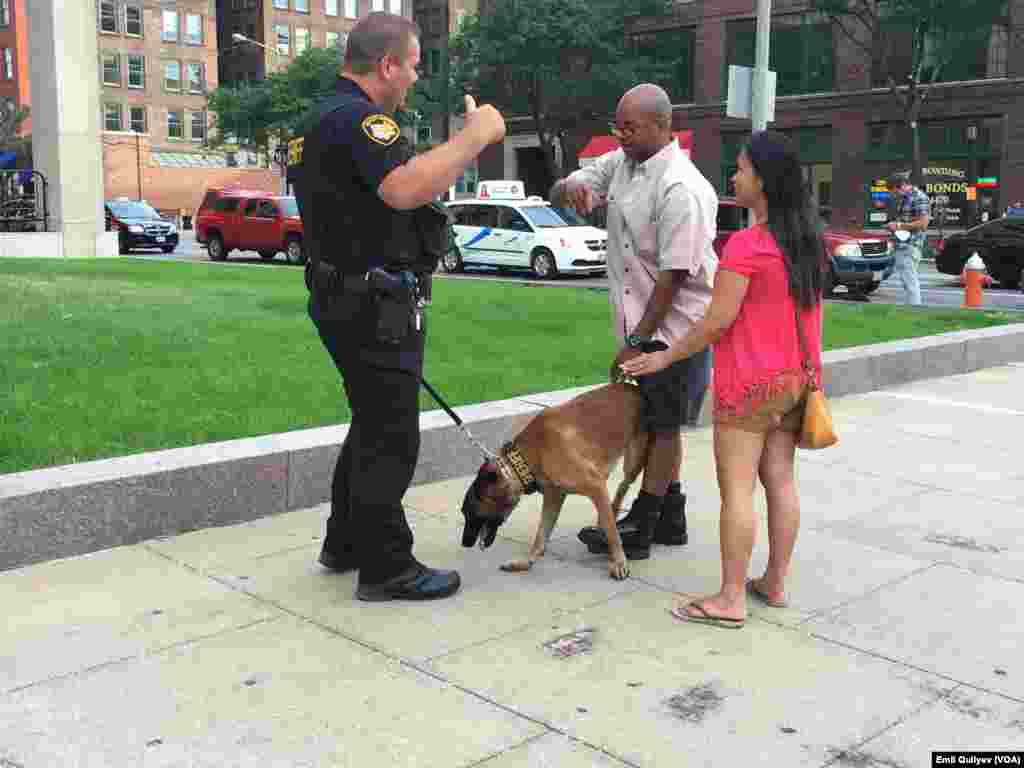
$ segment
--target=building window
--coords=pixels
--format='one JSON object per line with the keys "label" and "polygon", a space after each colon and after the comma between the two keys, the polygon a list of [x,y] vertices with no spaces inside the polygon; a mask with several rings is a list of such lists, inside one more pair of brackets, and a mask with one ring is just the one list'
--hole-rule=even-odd
{"label": "building window", "polygon": [[0,26],[6,27],[10,25],[10,6],[11,0],[0,0]]}
{"label": "building window", "polygon": [[384,4],[385,0],[372,0],[372,5],[371,10],[375,12],[384,11]]}
{"label": "building window", "polygon": [[141,37],[143,34],[143,14],[141,6],[127,5],[125,8],[125,33],[130,36]]}
{"label": "building window", "polygon": [[357,0],[344,0],[345,17],[355,19],[358,15],[358,11]]}
{"label": "building window", "polygon": [[807,14],[776,17],[772,22],[770,68],[777,72],[777,93],[783,96],[792,94],[829,92],[835,89],[835,59],[832,24],[819,17]]}
{"label": "building window", "polygon": [[191,62],[187,64],[188,90],[192,93],[202,93],[205,91],[204,70],[202,63]]}
{"label": "building window", "polygon": [[177,42],[179,37],[179,20],[177,11],[171,10],[164,10],[162,13],[162,40],[170,42]]}
{"label": "building window", "polygon": [[106,85],[121,86],[120,55],[115,53],[103,53],[103,84]]}
{"label": "building window", "polygon": [[331,31],[327,31],[325,43],[327,48],[338,47],[339,39],[339,33]]}
{"label": "building window", "polygon": [[141,55],[128,55],[128,86],[132,88],[145,88],[145,58]]}
{"label": "building window", "polygon": [[1007,27],[1002,25],[992,26],[988,53],[987,78],[1007,77],[1007,60],[1009,31]]}
{"label": "building window", "polygon": [[201,141],[205,140],[206,134],[206,115],[205,110],[191,113],[190,137],[192,141]]}
{"label": "building window", "polygon": [[338,0],[325,0],[325,14],[328,16],[338,16],[339,12]]}
{"label": "building window", "polygon": [[100,3],[100,32],[113,33],[118,33],[117,15],[115,2],[107,2],[105,1]]}
{"label": "building window", "polygon": [[295,54],[298,55],[308,49],[310,40],[310,32],[308,28],[303,28],[299,27],[295,29]]}
{"label": "building window", "polygon": [[14,79],[14,73],[13,52],[11,48],[3,48],[3,64],[4,70],[3,74],[5,79]]}
{"label": "building window", "polygon": [[[835,90],[835,62],[832,25],[813,15],[803,14],[773,17],[770,38],[770,69],[777,73],[776,94],[782,96],[806,93],[820,93]],[[726,64],[754,67],[756,40],[756,22],[751,19],[727,23],[727,51]]]}
{"label": "building window", "polygon": [[190,13],[186,15],[186,21],[185,40],[188,44],[199,45],[203,44],[204,35],[203,34],[203,19],[201,15]]}
{"label": "building window", "polygon": [[106,131],[123,131],[122,120],[122,109],[120,104],[113,104],[109,103],[104,105],[104,127]]}
{"label": "building window", "polygon": [[279,24],[274,26],[276,41],[276,49],[279,54],[287,56],[290,55],[290,30],[288,25]]}
{"label": "building window", "polygon": [[165,90],[170,91],[181,91],[181,66],[179,61],[167,61],[165,64]]}
{"label": "building window", "polygon": [[309,13],[309,0],[294,0],[294,11],[300,12]]}
{"label": "building window", "polygon": [[168,110],[167,132],[168,138],[177,139],[184,139],[183,114],[181,110]]}
{"label": "building window", "polygon": [[402,13],[402,0],[390,0],[390,11],[392,14],[401,15]]}
{"label": "building window", "polygon": [[133,106],[129,108],[130,118],[130,130],[137,133],[146,133],[146,108],[143,106]]}
{"label": "building window", "polygon": [[289,8],[288,0],[274,0],[273,5],[274,9],[288,10]]}
{"label": "building window", "polygon": [[649,80],[656,83],[665,89],[673,103],[686,103],[694,101],[694,69],[696,42],[696,30],[692,28],[675,28],[637,35],[634,39],[635,50],[658,66],[658,71],[650,73]]}

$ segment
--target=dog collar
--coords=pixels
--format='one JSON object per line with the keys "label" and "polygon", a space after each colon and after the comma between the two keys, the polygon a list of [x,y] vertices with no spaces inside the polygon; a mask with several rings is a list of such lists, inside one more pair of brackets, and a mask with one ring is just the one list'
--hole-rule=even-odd
{"label": "dog collar", "polygon": [[498,466],[507,477],[513,478],[520,484],[523,494],[530,494],[539,490],[539,485],[527,462],[514,444],[510,442],[503,447],[502,452],[496,459]]}

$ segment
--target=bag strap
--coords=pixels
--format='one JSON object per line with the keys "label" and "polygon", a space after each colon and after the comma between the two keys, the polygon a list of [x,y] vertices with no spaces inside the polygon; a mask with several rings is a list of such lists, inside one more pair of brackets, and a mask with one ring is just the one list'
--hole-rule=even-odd
{"label": "bag strap", "polygon": [[793,300],[795,322],[799,346],[805,372],[806,372],[811,391],[817,390],[818,388],[813,361],[808,353],[804,331],[800,315],[800,310],[799,301]]}

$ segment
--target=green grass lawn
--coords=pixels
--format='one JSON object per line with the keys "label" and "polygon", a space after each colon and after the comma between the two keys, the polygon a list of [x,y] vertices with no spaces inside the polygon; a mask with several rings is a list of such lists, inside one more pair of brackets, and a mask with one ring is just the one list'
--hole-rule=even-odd
{"label": "green grass lawn", "polygon": [[[302,270],[286,266],[260,267],[123,259],[99,261],[0,260],[0,474],[46,466],[346,422],[349,416],[338,376],[308,319]],[[436,279],[430,311],[426,377],[453,406],[602,382],[614,352],[607,295],[599,290]],[[825,345],[827,349],[1012,322],[1012,314],[958,311],[927,312],[871,304],[827,306]],[[436,408],[424,392],[423,407]]]}

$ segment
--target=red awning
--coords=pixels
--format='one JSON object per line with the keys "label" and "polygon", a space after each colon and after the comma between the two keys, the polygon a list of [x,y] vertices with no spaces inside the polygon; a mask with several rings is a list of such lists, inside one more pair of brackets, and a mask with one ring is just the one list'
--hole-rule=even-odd
{"label": "red awning", "polygon": [[[580,152],[578,157],[582,159],[598,157],[619,148],[619,141],[612,135],[599,135],[593,137]],[[678,141],[680,148],[687,150],[692,150],[693,130],[686,130],[673,133]]]}

